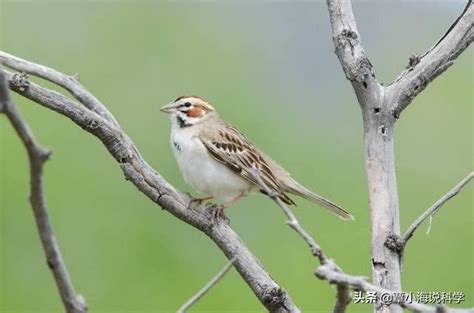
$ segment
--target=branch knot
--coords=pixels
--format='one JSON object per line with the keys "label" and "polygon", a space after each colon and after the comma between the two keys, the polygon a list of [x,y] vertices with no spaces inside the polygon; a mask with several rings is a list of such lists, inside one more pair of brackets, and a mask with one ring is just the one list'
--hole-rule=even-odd
{"label": "branch knot", "polygon": [[420,62],[421,58],[416,54],[412,54],[409,58],[409,63],[406,69],[412,69]]}
{"label": "branch knot", "polygon": [[350,29],[343,29],[341,33],[341,35],[345,37],[350,40],[356,40],[358,37],[357,33],[354,31]]}
{"label": "branch knot", "polygon": [[387,237],[384,243],[385,246],[392,251],[397,253],[400,254],[401,254],[404,248],[404,240],[398,235],[392,232]]}
{"label": "branch knot", "polygon": [[269,308],[276,308],[281,306],[284,305],[285,300],[286,296],[286,292],[280,288],[278,287],[275,287],[267,289],[264,291],[263,300]]}
{"label": "branch knot", "polygon": [[22,73],[15,73],[12,78],[10,82],[10,86],[13,90],[21,92],[24,92],[29,86],[30,84],[28,75],[24,72],[20,72]]}

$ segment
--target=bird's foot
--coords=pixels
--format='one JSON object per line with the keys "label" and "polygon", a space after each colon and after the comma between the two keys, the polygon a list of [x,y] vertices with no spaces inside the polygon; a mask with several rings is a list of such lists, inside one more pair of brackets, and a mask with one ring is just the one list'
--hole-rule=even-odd
{"label": "bird's foot", "polygon": [[229,219],[224,213],[224,211],[227,206],[223,205],[213,204],[211,204],[207,206],[207,207],[212,210],[212,222],[216,224],[220,222],[220,221],[224,221],[228,224],[230,224],[230,220]]}
{"label": "bird's foot", "polygon": [[187,193],[187,194],[191,199],[188,204],[188,208],[190,209],[194,209],[201,205],[204,202],[208,200],[212,199],[212,197],[194,198],[191,194]]}
{"label": "bird's foot", "polygon": [[188,204],[188,209],[194,210],[195,209],[200,205],[201,205],[203,201],[201,199],[197,198],[191,198],[191,199]]}

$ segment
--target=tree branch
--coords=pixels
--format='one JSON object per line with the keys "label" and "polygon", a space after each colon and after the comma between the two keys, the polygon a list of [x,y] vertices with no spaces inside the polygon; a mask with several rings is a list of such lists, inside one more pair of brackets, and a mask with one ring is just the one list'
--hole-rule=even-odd
{"label": "tree branch", "polygon": [[[350,0],[327,0],[335,50],[347,79],[351,82],[362,110],[364,125],[365,154],[371,218],[372,277],[374,285],[387,290],[401,291],[401,277],[400,261],[402,257],[403,241],[400,235],[400,226],[398,196],[395,169],[394,146],[394,129],[395,123],[401,112],[419,92],[423,90],[427,84],[449,67],[457,56],[469,46],[473,39],[473,11],[472,0],[469,1],[463,13],[436,45],[421,58],[411,58],[410,68],[389,87],[383,87],[376,81],[371,64],[364,51],[356,24]],[[401,312],[400,308],[378,302],[375,307],[375,312]]]}
{"label": "tree branch", "polygon": [[[263,180],[258,170],[254,166],[251,173],[254,179],[262,186],[264,191],[282,210],[285,215],[288,219],[286,222],[289,227],[296,231],[299,236],[306,242],[310,249],[313,256],[317,257],[321,265],[330,264],[332,270],[343,273],[341,269],[331,260],[327,257],[315,240],[312,236],[308,234],[300,224],[296,217],[285,203],[279,198],[277,193],[269,188]],[[337,284],[337,288],[336,301],[333,312],[338,313],[344,313],[351,300],[350,292],[347,284]]]}
{"label": "tree branch", "polygon": [[279,198],[277,193],[268,187],[261,177],[259,170],[255,167],[255,163],[252,169],[251,174],[263,189],[263,190],[282,210],[285,215],[288,219],[286,222],[288,226],[297,232],[300,237],[307,243],[311,251],[312,255],[318,258],[320,263],[324,264],[328,261],[327,257],[311,235],[308,234],[301,226],[299,222],[296,217],[284,202]]}
{"label": "tree branch", "polygon": [[[313,255],[318,258],[320,265],[315,271],[315,275],[322,280],[326,280],[331,284],[336,284],[336,301],[333,310],[334,313],[344,313],[351,300],[350,289],[367,292],[370,291],[376,292],[378,297],[384,294],[390,294],[396,302],[392,302],[403,308],[409,309],[414,312],[439,312],[438,308],[420,303],[412,299],[401,297],[396,297],[402,292],[381,288],[369,283],[365,277],[346,274],[335,262],[325,255],[323,251],[312,236],[307,233],[301,226],[296,217],[284,202],[280,200],[277,194],[267,186],[261,177],[258,170],[254,167],[252,173],[253,178],[262,186],[264,192],[276,202],[288,219],[287,223],[308,245]],[[469,308],[458,312],[472,312]],[[444,307],[446,313],[454,310]]]}
{"label": "tree branch", "polygon": [[471,44],[474,39],[474,8],[472,0],[469,0],[464,10],[461,14],[437,43],[420,57],[411,58],[410,64],[407,70],[402,73],[391,85],[387,87],[387,96],[393,99],[394,103],[393,111],[397,118],[402,111],[406,108],[417,95],[425,89],[427,85],[452,65],[457,57]]}
{"label": "tree branch", "polygon": [[335,49],[335,52],[339,59],[346,77],[352,84],[360,105],[363,107],[372,102],[374,97],[378,99],[381,95],[381,86],[377,81],[370,61],[366,55],[365,51],[361,43],[361,37],[358,31],[350,0],[327,0],[330,20],[332,31],[332,37]]}
{"label": "tree branch", "polygon": [[[273,312],[300,312],[294,304],[288,294],[275,283],[228,224],[223,223],[213,224],[211,211],[203,206],[192,209],[188,209],[189,198],[174,188],[147,164],[140,155],[138,151],[126,134],[113,123],[95,112],[60,94],[28,81],[25,75],[6,73],[11,82],[10,88],[20,94],[36,102],[69,118],[82,128],[100,139],[111,154],[120,165],[127,179],[134,183],[136,187],[153,201],[180,219],[202,231],[213,240],[229,259],[235,260],[234,265],[244,279],[267,309]],[[368,283],[363,277],[347,275],[330,259],[323,252],[314,239],[302,228],[293,213],[269,191],[270,196],[277,202],[289,220],[288,225],[302,237],[309,246],[313,255],[317,257],[321,264],[315,273],[318,278],[327,280],[332,284],[337,284],[337,299],[334,312],[344,312],[350,300],[349,288],[358,290],[382,292],[394,292]],[[437,308],[417,303],[400,303],[401,306],[416,311],[436,312]]]}
{"label": "tree branch", "polygon": [[197,302],[215,285],[221,280],[232,267],[235,260],[235,258],[232,258],[211,280],[206,283],[206,285],[181,306],[178,310],[177,313],[185,313],[193,305]]}
{"label": "tree branch", "polygon": [[438,200],[429,208],[418,217],[412,224],[405,233],[402,238],[405,245],[422,223],[428,218],[432,218],[444,204],[459,193],[465,185],[466,186],[474,177],[474,172],[472,172],[462,180],[442,197]]}
{"label": "tree branch", "polygon": [[[373,72],[371,64],[365,54],[357,28],[350,0],[327,0],[334,44],[336,53],[347,77],[351,82],[362,111],[364,126],[365,160],[368,183],[371,225],[371,256],[372,277],[374,284],[388,290],[401,291],[400,268],[400,252],[392,250],[385,243],[392,236],[399,236],[400,230],[397,184],[396,182],[393,137],[393,129],[395,121],[385,94],[385,88],[378,83]],[[378,302],[376,306],[376,312],[385,312],[400,313],[401,309],[395,306],[390,307],[385,304]]]}
{"label": "tree branch", "polygon": [[30,165],[30,201],[34,215],[36,224],[48,265],[51,270],[56,282],[57,287],[66,312],[71,313],[83,313],[87,312],[87,306],[85,300],[82,295],[76,294],[70,277],[63,259],[50,221],[43,188],[43,165],[49,158],[51,151],[47,150],[37,143],[33,134],[26,122],[24,121],[9,95],[8,84],[4,72],[0,68],[0,107],[7,117],[23,143],[27,151]]}
{"label": "tree branch", "polygon": [[[296,312],[300,311],[286,291],[275,282],[256,258],[229,225],[223,222],[217,223],[213,222],[211,209],[201,206],[191,209],[187,208],[191,198],[176,189],[170,184],[157,172],[146,163],[129,137],[120,128],[87,107],[70,99],[63,95],[28,81],[26,75],[7,73],[11,89],[21,95],[39,104],[69,118],[76,124],[88,132],[100,139],[109,152],[119,164],[127,180],[131,181],[137,188],[155,203],[181,220],[200,230],[212,239],[229,260],[235,258],[234,266],[262,304],[271,312]],[[16,70],[32,69],[25,66],[20,67],[17,63],[11,62],[7,65]],[[49,71],[50,69],[43,66],[42,71]],[[0,63],[6,64],[1,58]],[[35,64],[29,61],[29,65]],[[33,75],[37,72],[31,71]]]}
{"label": "tree branch", "polygon": [[[396,297],[401,293],[382,288],[369,283],[365,277],[361,276],[350,276],[333,268],[334,263],[329,263],[322,265],[316,269],[315,273],[318,278],[326,280],[331,284],[344,285],[354,290],[369,292],[375,292],[377,296],[390,294],[392,299],[400,300],[396,304],[403,308],[407,309],[413,312],[433,313],[444,312],[458,312],[473,313],[473,308],[461,309],[455,309],[444,307],[436,307],[420,303],[412,299],[401,297]],[[338,313],[343,311],[333,311]]]}
{"label": "tree branch", "polygon": [[336,301],[333,309],[333,313],[342,313],[346,312],[347,307],[350,303],[352,299],[349,288],[349,285],[340,283],[338,283],[336,287]]}
{"label": "tree branch", "polygon": [[88,108],[101,116],[118,127],[118,125],[112,114],[108,111],[102,103],[85,88],[79,83],[78,74],[72,75],[66,75],[60,72],[42,65],[27,61],[2,51],[0,51],[0,63],[19,72],[24,72],[42,78],[63,88],[73,95],[75,99],[76,99]]}

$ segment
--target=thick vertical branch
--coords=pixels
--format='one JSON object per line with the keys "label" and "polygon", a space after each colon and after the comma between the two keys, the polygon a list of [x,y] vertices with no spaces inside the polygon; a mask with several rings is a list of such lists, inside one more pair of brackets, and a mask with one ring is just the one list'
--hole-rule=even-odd
{"label": "thick vertical branch", "polygon": [[[375,106],[367,106],[363,108],[366,169],[368,179],[369,201],[371,220],[371,251],[372,279],[374,284],[383,288],[396,291],[401,291],[400,266],[400,252],[387,243],[393,243],[393,238],[398,238],[400,234],[399,209],[396,177],[395,175],[394,142],[393,133],[394,121],[386,104],[374,102]],[[384,312],[390,312],[389,307],[377,303],[377,311]],[[393,306],[391,312],[401,312],[398,307]]]}
{"label": "thick vertical branch", "polygon": [[[332,30],[332,35],[337,55],[340,61],[347,79],[351,82],[362,110],[364,125],[364,130],[366,169],[368,182],[371,223],[372,276],[374,284],[383,288],[395,291],[401,291],[399,254],[386,245],[387,238],[394,236],[399,236],[400,232],[398,200],[394,160],[393,129],[395,120],[390,108],[384,99],[385,90],[377,81],[370,62],[364,51],[354,17],[350,0],[327,0]],[[388,307],[377,304],[377,312],[390,312]],[[400,307],[392,306],[391,312],[401,312]]]}
{"label": "thick vertical branch", "polygon": [[87,312],[87,306],[83,297],[75,292],[72,282],[64,262],[55,236],[50,222],[47,208],[44,196],[43,183],[43,164],[48,159],[51,152],[38,144],[28,126],[23,120],[10,98],[8,90],[8,84],[4,72],[0,69],[0,106],[24,144],[28,154],[30,166],[30,200],[39,234],[48,265],[52,272],[65,309],[67,313],[83,313]]}
{"label": "thick vertical branch", "polygon": [[[351,82],[362,110],[364,125],[365,155],[371,218],[372,250],[372,272],[374,285],[394,291],[401,291],[400,272],[400,261],[403,248],[403,241],[400,237],[399,211],[394,154],[394,125],[401,112],[428,84],[451,65],[454,61],[473,41],[473,9],[472,0],[467,1],[466,8],[442,38],[424,55],[411,60],[409,69],[405,72],[390,86],[385,88],[376,81],[371,64],[365,54],[357,28],[350,0],[327,0],[335,49],[347,79]],[[376,303],[376,312],[401,312],[398,306],[389,306]]]}

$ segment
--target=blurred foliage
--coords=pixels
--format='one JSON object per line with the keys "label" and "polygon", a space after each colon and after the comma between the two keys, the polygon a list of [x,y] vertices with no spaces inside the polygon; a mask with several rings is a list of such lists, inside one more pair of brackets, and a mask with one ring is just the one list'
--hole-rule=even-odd
{"label": "blurred foliage", "polygon": [[[225,118],[238,126],[269,154],[284,165],[298,180],[346,207],[357,217],[354,223],[346,223],[300,199],[295,214],[326,250],[347,272],[370,276],[370,235],[361,122],[358,105],[334,54],[324,1],[305,2],[255,1],[238,2],[196,1],[2,1],[0,6],[1,50],[70,73],[79,72],[82,83],[107,105],[150,163],[176,187],[190,191],[181,178],[169,147],[169,121],[157,109],[180,94],[195,94],[207,97]],[[167,312],[174,311],[226,262],[221,252],[203,235],[158,208],[122,178],[121,171],[100,142],[66,119],[16,95],[15,100],[41,143],[55,150],[51,161],[46,164],[45,183],[52,222],[77,290],[85,296],[91,312]],[[428,87],[403,114],[397,126],[396,150],[402,230],[473,168],[473,90],[473,55],[470,49],[461,56],[455,65]],[[25,151],[5,118],[0,116],[0,311],[6,313],[63,312],[53,281],[45,263],[28,202],[28,169]],[[269,200],[255,194],[228,210],[234,228],[273,276],[286,289],[305,312],[328,312],[333,304],[334,289],[312,275],[316,264],[301,239],[288,229],[278,208]],[[402,287],[409,291],[462,291],[467,295],[463,306],[474,306],[473,267],[473,189],[471,185],[438,213],[427,237],[424,224],[406,249]],[[381,81],[389,82],[406,66],[409,54],[425,52],[442,34],[463,8],[463,1],[432,1],[428,7],[420,1],[355,2],[355,10],[365,46]],[[263,308],[234,270],[194,308],[194,312],[262,312]],[[354,303],[348,312],[369,312],[370,307]]]}

